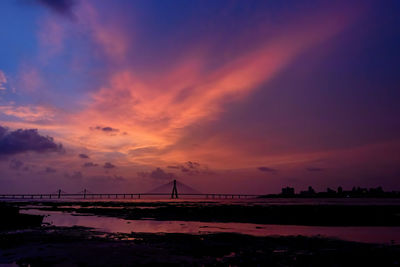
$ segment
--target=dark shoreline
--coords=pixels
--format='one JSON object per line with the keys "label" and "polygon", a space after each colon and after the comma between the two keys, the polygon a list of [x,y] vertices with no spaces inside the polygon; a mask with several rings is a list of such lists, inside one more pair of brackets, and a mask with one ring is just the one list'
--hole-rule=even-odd
{"label": "dark shoreline", "polygon": [[152,265],[167,266],[171,265],[196,266],[296,266],[395,266],[400,260],[400,246],[364,244],[331,239],[298,237],[257,237],[231,233],[219,234],[196,235],[180,234],[145,234],[141,233],[121,234],[105,234],[82,227],[42,227],[23,232],[16,232],[12,233],[0,232],[0,264],[7,264],[15,262],[21,266],[51,266],[59,264],[63,266],[121,266]]}
{"label": "dark shoreline", "polygon": [[[133,232],[127,234],[101,232],[95,229],[80,227],[57,227],[49,225],[21,224],[14,228],[0,230],[0,264],[16,263],[20,266],[133,266],[137,265],[158,266],[324,266],[397,266],[400,262],[400,246],[392,244],[372,244],[344,241],[330,238],[295,236],[275,236],[260,237],[234,233],[182,234],[160,234]],[[292,224],[301,222],[310,225],[330,224],[361,225],[399,225],[400,205],[358,206],[328,205],[282,205],[264,206],[256,204],[247,205],[207,202],[96,202],[89,201],[79,202],[29,202],[18,202],[0,203],[4,215],[9,211],[14,215],[20,209],[29,209],[33,207],[43,210],[70,212],[85,215],[89,214],[127,219],[141,219],[152,216],[156,220],[173,220],[215,222],[244,222]],[[379,221],[372,219],[378,215]]]}
{"label": "dark shoreline", "polygon": [[0,203],[0,212],[1,216],[0,223],[0,231],[5,230],[18,229],[30,227],[40,227],[43,220],[43,216],[39,215],[35,215],[21,214],[18,206],[8,204],[8,203]]}
{"label": "dark shoreline", "polygon": [[21,207],[34,204],[38,206],[38,209],[52,211],[75,212],[79,214],[87,214],[133,220],[138,220],[148,218],[163,221],[175,220],[184,221],[215,222],[231,222],[265,224],[295,225],[314,226],[400,226],[400,205],[291,205],[266,205],[213,204],[209,202],[185,202],[181,203],[171,202],[34,202],[12,203],[12,204]]}

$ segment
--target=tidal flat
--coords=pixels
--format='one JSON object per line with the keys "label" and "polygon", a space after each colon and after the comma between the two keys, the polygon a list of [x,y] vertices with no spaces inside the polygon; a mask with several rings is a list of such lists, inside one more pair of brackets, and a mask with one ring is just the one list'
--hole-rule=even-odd
{"label": "tidal flat", "polygon": [[396,246],[366,244],[329,239],[317,238],[308,238],[300,236],[286,237],[257,237],[239,234],[225,233],[201,235],[179,234],[145,234],[141,233],[121,234],[110,234],[98,232],[91,229],[76,227],[44,227],[22,232],[0,233],[0,264],[15,264],[14,266],[132,266],[142,265],[153,266],[289,266],[396,266],[400,261],[400,247]]}
{"label": "tidal flat", "polygon": [[[18,227],[4,228],[0,231],[0,264],[11,266],[122,266],[153,265],[210,266],[397,266],[400,262],[400,229],[399,224],[400,206],[384,202],[379,205],[370,205],[366,203],[354,205],[350,202],[345,205],[338,205],[337,203],[309,205],[303,203],[285,205],[254,201],[239,202],[235,201],[222,202],[181,200],[177,201],[106,201],[78,200],[76,201],[22,201],[8,202],[0,207],[3,215],[11,211],[24,221],[28,218],[34,218],[34,224],[16,224]],[[43,218],[43,224],[37,223],[37,218]],[[7,220],[8,216],[2,216],[3,222]]]}
{"label": "tidal flat", "polygon": [[312,205],[308,204],[288,205],[269,205],[265,202],[228,202],[190,201],[168,202],[164,201],[146,202],[101,201],[53,202],[15,202],[14,205],[21,207],[31,207],[46,211],[57,211],[113,217],[132,220],[140,220],[148,218],[164,221],[178,221],[225,222],[290,225],[329,226],[400,226],[400,205],[389,205],[385,203],[381,205],[355,205],[350,203],[346,205],[338,204],[324,204]]}

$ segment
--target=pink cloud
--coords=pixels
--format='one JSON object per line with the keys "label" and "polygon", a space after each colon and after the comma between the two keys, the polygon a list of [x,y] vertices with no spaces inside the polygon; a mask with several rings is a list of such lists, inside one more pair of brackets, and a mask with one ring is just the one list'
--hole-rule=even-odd
{"label": "pink cloud", "polygon": [[0,70],[0,91],[2,90],[6,90],[6,89],[5,85],[7,84],[7,80],[6,76],[2,70]]}
{"label": "pink cloud", "polygon": [[[96,146],[109,142],[121,144],[121,152],[127,153],[138,144],[142,147],[157,147],[161,151],[176,144],[183,136],[186,127],[217,119],[224,110],[227,103],[244,100],[260,86],[269,82],[286,67],[296,60],[298,56],[312,48],[325,43],[351,25],[358,15],[354,10],[333,10],[316,15],[310,14],[302,18],[294,18],[281,28],[269,32],[268,37],[261,37],[254,49],[239,51],[217,67],[209,68],[208,63],[212,54],[206,50],[213,46],[206,44],[196,47],[204,47],[203,52],[196,49],[192,52],[185,53],[186,57],[182,58],[169,69],[138,76],[133,69],[127,68],[109,72],[109,83],[103,85],[100,90],[92,94],[92,101],[87,108],[72,120],[80,127],[90,121],[100,125],[108,125],[133,134],[129,138],[136,141],[130,145],[127,137],[119,137],[111,141],[100,137],[96,137]],[[124,38],[112,35],[112,44],[107,43],[108,38],[102,39],[104,29],[107,33],[107,28],[101,27],[95,12],[87,6],[94,31],[94,38],[101,44],[112,60],[122,54],[130,47]],[[171,152],[162,156],[164,160],[183,160],[196,152],[189,150]],[[216,145],[217,149],[222,150],[221,146]]]}
{"label": "pink cloud", "polygon": [[0,106],[0,112],[6,115],[15,117],[28,122],[46,121],[50,121],[54,119],[55,114],[54,110],[50,108],[42,106],[24,106],[6,105],[2,105],[4,106]]}
{"label": "pink cloud", "polygon": [[[110,18],[106,21],[104,21],[102,16],[98,12],[95,7],[88,2],[81,2],[76,13],[80,21],[79,25],[86,29],[92,37],[94,41],[101,49],[106,56],[111,60],[119,61],[123,59],[128,49],[131,45],[126,37],[124,37],[128,34],[122,31],[119,22],[119,18],[116,17]],[[132,35],[131,31],[128,35]]]}
{"label": "pink cloud", "polygon": [[[214,55],[222,51],[213,51],[212,38],[205,39],[204,44],[197,44],[193,47],[189,46],[183,56],[179,58],[167,69],[138,73],[134,68],[122,63],[126,54],[135,50],[132,44],[126,37],[131,32],[125,32],[118,19],[110,18],[106,23],[95,8],[83,2],[76,11],[77,27],[83,26],[84,31],[94,44],[101,50],[106,62],[113,66],[117,63],[121,63],[118,68],[108,69],[104,77],[107,81],[87,99],[83,100],[86,108],[68,114],[45,128],[50,131],[57,131],[58,138],[65,144],[73,148],[81,147],[105,155],[110,153],[121,154],[121,158],[111,160],[120,166],[136,163],[151,166],[168,166],[170,162],[185,162],[190,159],[206,164],[213,168],[254,168],[260,166],[291,166],[312,162],[326,156],[323,152],[304,151],[297,153],[290,152],[274,154],[257,151],[254,147],[258,145],[268,145],[266,140],[247,140],[245,144],[224,132],[210,137],[197,147],[182,141],[191,133],[188,128],[200,128],[205,123],[218,119],[227,108],[227,104],[246,100],[249,95],[270,82],[282,71],[296,60],[303,53],[320,45],[325,44],[350,26],[357,17],[358,13],[336,9],[316,15],[311,13],[304,17],[294,18],[278,29],[269,30],[268,34],[258,31],[248,49],[240,49],[230,53],[216,66],[209,67]],[[28,123],[32,123],[41,118],[50,118],[55,115],[42,108],[3,107],[2,113],[23,119]],[[55,51],[62,49],[65,38],[62,27],[58,24],[48,25],[49,37],[43,37],[42,44],[54,47]],[[38,72],[34,68],[24,71],[21,79],[25,84],[24,88],[34,90],[42,86],[43,82]],[[89,130],[98,125],[110,127],[129,134],[105,134],[101,131]],[[248,37],[238,33],[237,42],[246,43]],[[142,148],[152,148],[145,153]]]}

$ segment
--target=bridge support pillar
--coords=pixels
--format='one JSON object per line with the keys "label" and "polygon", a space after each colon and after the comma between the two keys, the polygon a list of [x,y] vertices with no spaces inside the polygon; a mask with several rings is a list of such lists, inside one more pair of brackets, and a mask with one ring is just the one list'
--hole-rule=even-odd
{"label": "bridge support pillar", "polygon": [[174,198],[178,199],[178,195],[176,185],[176,180],[174,180],[173,183],[173,188],[171,196],[171,199],[175,199]]}

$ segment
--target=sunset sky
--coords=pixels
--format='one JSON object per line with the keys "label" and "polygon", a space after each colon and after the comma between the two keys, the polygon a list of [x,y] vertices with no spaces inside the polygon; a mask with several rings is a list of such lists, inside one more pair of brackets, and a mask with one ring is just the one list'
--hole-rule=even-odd
{"label": "sunset sky", "polygon": [[263,193],[278,193],[283,186],[295,186],[298,192],[311,185],[318,190],[340,186],[350,190],[352,186],[373,187],[381,185],[387,191],[400,189],[400,1],[293,1],[131,0],[0,0],[0,193],[29,192],[52,192],[60,188],[69,193],[75,193],[85,188],[95,192],[146,192],[152,188],[176,179],[202,192]]}

